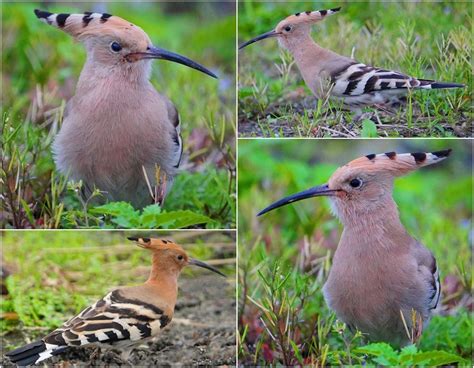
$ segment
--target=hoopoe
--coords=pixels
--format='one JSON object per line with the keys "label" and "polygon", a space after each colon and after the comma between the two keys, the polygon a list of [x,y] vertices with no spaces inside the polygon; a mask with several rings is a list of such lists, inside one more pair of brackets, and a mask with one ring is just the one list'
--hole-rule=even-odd
{"label": "hoopoe", "polygon": [[110,201],[128,201],[138,208],[155,201],[161,203],[170,187],[180,165],[183,147],[180,131],[180,119],[177,109],[167,97],[157,92],[150,81],[152,59],[162,59],[182,64],[217,78],[214,73],[197,63],[185,57],[154,46],[149,37],[141,28],[121,18],[104,13],[56,14],[35,9],[36,16],[41,20],[64,31],[83,44],[87,51],[87,59],[78,81],[75,94],[67,104],[62,126],[53,144],[53,153],[58,170],[76,181],[82,180],[85,197],[89,197],[94,188],[101,190]]}
{"label": "hoopoe", "polygon": [[[336,170],[327,183],[287,197],[278,201],[261,211],[258,216],[284,205],[308,198],[323,196],[329,197],[335,213],[342,223],[344,228],[323,292],[327,304],[351,330],[357,329],[366,334],[372,341],[384,341],[399,346],[409,342],[407,331],[420,333],[428,323],[432,312],[437,306],[440,296],[440,285],[438,268],[433,254],[422,244],[409,235],[400,221],[397,206],[392,197],[394,179],[422,167],[440,162],[450,155],[451,149],[428,153],[412,153],[398,154],[391,152],[380,154],[371,154],[352,161]],[[413,311],[417,314],[416,323],[412,323]]]}
{"label": "hoopoe", "polygon": [[339,101],[347,108],[359,114],[364,106],[377,105],[381,107],[401,105],[405,101],[407,92],[413,89],[432,89],[465,87],[463,84],[438,82],[431,80],[414,78],[395,71],[369,66],[321,47],[315,43],[311,36],[311,25],[337,12],[342,8],[333,9],[314,11],[308,11],[292,15],[279,22],[275,29],[254,38],[242,44],[239,50],[253,43],[267,38],[274,37],[278,39],[280,46],[288,50],[293,56],[295,61],[306,84],[318,99],[324,99],[329,96],[333,100]]}
{"label": "hoopoe", "polygon": [[140,285],[115,289],[52,332],[42,339],[9,352],[5,355],[18,366],[26,366],[36,364],[53,356],[59,355],[74,347],[97,347],[121,351],[121,358],[126,361],[134,347],[158,335],[161,329],[168,325],[172,319],[177,298],[178,284],[178,277],[183,268],[188,265],[193,265],[205,268],[225,277],[219,270],[201,261],[189,257],[181,246],[169,240],[130,237],[129,240],[135,241],[137,245],[152,252],[152,267],[147,281]]}

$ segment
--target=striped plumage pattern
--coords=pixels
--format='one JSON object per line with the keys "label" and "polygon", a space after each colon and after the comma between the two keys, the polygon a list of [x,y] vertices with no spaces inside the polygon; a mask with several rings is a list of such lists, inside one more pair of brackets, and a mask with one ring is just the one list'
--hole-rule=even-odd
{"label": "striped plumage pattern", "polygon": [[171,321],[171,316],[166,315],[162,309],[145,301],[127,297],[120,288],[111,292],[94,304],[90,306],[55,330],[41,340],[27,345],[5,354],[11,361],[19,366],[32,365],[64,352],[72,347],[96,346],[114,348],[118,348],[124,352],[122,356],[126,357],[133,346],[154,336]]}
{"label": "striped plumage pattern", "polygon": [[86,12],[82,14],[75,14],[61,13],[57,14],[35,9],[35,15],[41,20],[48,24],[61,28],[66,27],[66,21],[68,26],[71,23],[81,21],[83,27],[87,27],[93,20],[104,23],[113,15],[106,13],[98,13]]}
{"label": "striped plumage pattern", "polygon": [[337,8],[322,10],[299,12],[289,16],[283,20],[280,24],[283,23],[290,23],[294,24],[310,22],[315,22],[323,20],[326,17],[334,14],[342,8],[339,7]]}
{"label": "striped plumage pattern", "polygon": [[441,287],[439,271],[436,260],[433,256],[433,267],[431,270],[433,277],[433,281],[431,285],[432,287],[432,294],[429,305],[430,309],[431,310],[436,309],[438,305],[440,299],[441,291]]}
{"label": "striped plumage pattern", "polygon": [[333,175],[346,175],[349,168],[351,172],[356,171],[361,171],[374,173],[379,172],[385,172],[397,177],[422,167],[437,163],[447,158],[450,154],[452,150],[450,149],[443,150],[429,153],[422,152],[408,153],[402,153],[390,152],[379,154],[370,154],[358,158],[339,168]]}
{"label": "striped plumage pattern", "polygon": [[[384,160],[390,162],[396,161],[400,162],[401,161],[414,165],[425,166],[433,164],[443,160],[447,158],[450,154],[452,150],[450,148],[445,150],[425,153],[425,152],[406,153],[398,154],[395,152],[390,152],[379,154],[371,154],[364,156],[371,161],[377,161],[379,162]],[[355,162],[355,160],[351,162]]]}
{"label": "striped plumage pattern", "polygon": [[342,68],[333,72],[331,76],[332,88],[331,93],[331,97],[342,101],[347,106],[351,108],[359,108],[370,105],[397,105],[405,101],[404,97],[408,90],[413,89],[429,89],[452,88],[464,87],[462,84],[437,82],[432,80],[419,79],[411,77],[396,71],[377,68],[353,61],[346,65]]}

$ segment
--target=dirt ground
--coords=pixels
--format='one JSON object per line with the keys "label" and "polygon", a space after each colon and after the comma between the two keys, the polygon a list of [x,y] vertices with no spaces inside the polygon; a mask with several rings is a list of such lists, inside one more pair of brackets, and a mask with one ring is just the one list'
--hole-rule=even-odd
{"label": "dirt ground", "polygon": [[[84,348],[76,348],[63,355],[44,361],[42,366],[70,367],[103,366],[145,367],[156,366],[195,366],[199,365],[214,366],[236,365],[236,345],[235,283],[213,274],[209,275],[202,274],[196,278],[180,278],[178,299],[173,320],[157,338],[141,346],[132,352],[128,364],[122,362],[117,354],[112,351],[104,351],[91,360],[92,349]],[[1,340],[2,346],[13,343],[19,344],[19,340],[26,343],[25,334],[18,333],[5,335]],[[0,362],[0,367],[15,367],[2,355]]]}
{"label": "dirt ground", "polygon": [[[320,137],[347,138],[360,137],[363,119],[348,122],[342,117],[336,118],[340,122],[333,124],[336,116],[334,111],[326,111],[316,120],[312,118],[318,101],[312,96],[306,96],[304,90],[300,89],[291,93],[281,101],[271,104],[262,112],[252,108],[252,112],[239,110],[239,137],[301,137]],[[380,137],[413,137],[447,135],[459,137],[471,137],[473,133],[472,120],[466,116],[461,116],[454,126],[444,121],[438,121],[435,128],[429,130],[430,119],[421,117],[418,112],[414,110],[414,120],[418,121],[408,128],[406,117],[396,120],[397,111],[379,111],[375,114],[369,114],[365,117],[373,121],[376,125],[377,133]],[[306,113],[311,122],[311,127],[303,127],[297,119]]]}

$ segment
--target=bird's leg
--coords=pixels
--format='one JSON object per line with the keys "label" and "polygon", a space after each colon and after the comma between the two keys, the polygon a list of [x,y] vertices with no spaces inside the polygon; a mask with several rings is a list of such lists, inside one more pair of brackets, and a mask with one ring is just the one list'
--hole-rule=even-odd
{"label": "bird's leg", "polygon": [[167,175],[165,171],[161,172],[161,168],[157,164],[155,167],[155,176],[156,181],[155,190],[155,194],[154,199],[156,204],[163,206],[166,193],[167,179]]}
{"label": "bird's leg", "polygon": [[90,362],[92,363],[94,360],[99,359],[100,355],[100,347],[96,347],[90,356]]}
{"label": "bird's leg", "polygon": [[154,188],[154,203],[156,204],[160,204],[159,197],[159,190],[161,179],[161,167],[155,164],[155,180],[156,184]]}
{"label": "bird's leg", "polygon": [[350,124],[354,124],[360,121],[363,115],[364,115],[362,109],[355,109],[351,111],[354,113],[354,114],[350,123]]}
{"label": "bird's leg", "polygon": [[353,123],[353,124],[361,122],[366,119],[374,121],[373,120],[373,119],[375,115],[374,111],[361,112],[363,111],[359,109],[357,109],[355,114],[351,123]]}
{"label": "bird's leg", "polygon": [[160,179],[161,179],[159,184],[158,187],[158,197],[157,199],[160,206],[163,206],[166,194],[167,180],[167,174],[164,172]]}
{"label": "bird's leg", "polygon": [[124,363],[131,364],[129,361],[129,358],[131,354],[132,350],[133,349],[124,349],[120,354],[120,358]]}

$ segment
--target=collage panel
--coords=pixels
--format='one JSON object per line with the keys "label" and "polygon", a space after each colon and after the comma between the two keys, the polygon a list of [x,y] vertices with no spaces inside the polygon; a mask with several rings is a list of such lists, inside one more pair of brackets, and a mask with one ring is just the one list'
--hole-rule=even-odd
{"label": "collage panel", "polygon": [[472,7],[463,2],[399,2],[365,1],[337,3],[324,1],[259,2],[239,1],[239,49],[238,114],[239,137],[345,137],[472,137],[472,73],[470,59],[472,48]]}
{"label": "collage panel", "polygon": [[[236,324],[235,303],[235,265],[236,259],[235,232],[209,231],[152,232],[148,231],[32,231],[8,231],[2,233],[2,303],[1,366],[8,367],[32,365],[45,366],[158,366],[235,365]],[[88,343],[93,343],[87,347],[79,347]]]}
{"label": "collage panel", "polygon": [[166,228],[235,228],[235,131],[236,25],[235,2],[132,2],[64,3],[10,3],[2,4],[3,125],[2,228]]}
{"label": "collage panel", "polygon": [[472,140],[439,139],[395,140],[326,140],[260,139],[239,141],[239,282],[238,287],[239,363],[244,366],[301,366],[404,365],[404,358],[416,366],[415,359],[425,359],[423,364],[434,366],[456,362],[461,366],[471,362],[472,301],[470,273],[472,258]]}

